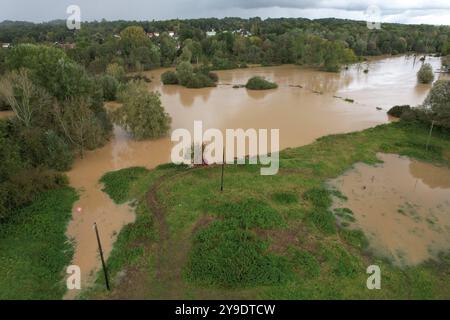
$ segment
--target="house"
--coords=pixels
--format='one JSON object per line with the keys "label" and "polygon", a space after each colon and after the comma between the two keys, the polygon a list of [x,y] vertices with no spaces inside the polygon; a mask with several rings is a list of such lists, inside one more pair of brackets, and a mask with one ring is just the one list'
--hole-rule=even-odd
{"label": "house", "polygon": [[10,48],[11,46],[11,44],[9,43],[2,43],[2,48]]}
{"label": "house", "polygon": [[211,37],[216,36],[217,32],[213,29],[211,31],[207,31],[206,34],[207,37]]}
{"label": "house", "polygon": [[147,36],[150,38],[152,38],[156,37],[156,38],[160,36],[160,33],[158,32],[150,32],[146,34],[148,35]]}
{"label": "house", "polygon": [[235,34],[242,35],[240,36],[248,37],[252,36],[252,33],[246,30],[242,29],[237,29],[239,30],[235,30],[231,33]]}
{"label": "house", "polygon": [[168,33],[170,37],[173,37],[171,38],[175,37],[175,32],[173,31],[169,31]]}

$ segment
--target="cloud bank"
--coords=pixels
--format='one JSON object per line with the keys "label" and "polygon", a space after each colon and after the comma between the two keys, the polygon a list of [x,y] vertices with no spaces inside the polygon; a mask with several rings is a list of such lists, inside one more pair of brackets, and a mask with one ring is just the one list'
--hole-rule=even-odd
{"label": "cloud bank", "polygon": [[365,11],[371,4],[380,7],[382,22],[443,24],[450,25],[450,1],[446,0],[316,0],[158,0],[42,0],[0,0],[0,20],[21,20],[39,22],[67,18],[66,7],[72,4],[79,5],[82,11],[82,20],[87,21],[106,19],[111,20],[160,20],[178,18],[224,17],[228,16],[241,17],[245,18],[259,16],[263,18],[274,17],[303,17],[313,19],[330,17],[365,20],[366,16]]}

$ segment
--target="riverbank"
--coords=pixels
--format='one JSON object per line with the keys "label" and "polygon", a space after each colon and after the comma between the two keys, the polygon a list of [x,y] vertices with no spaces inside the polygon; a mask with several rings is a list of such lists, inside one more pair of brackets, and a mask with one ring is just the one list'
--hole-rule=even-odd
{"label": "riverbank", "polygon": [[[366,74],[356,65],[340,73],[324,72],[292,65],[219,71],[220,83],[232,85],[220,85],[216,88],[190,89],[178,86],[163,86],[160,81],[161,69],[145,72],[145,76],[153,81],[147,85],[149,90],[160,92],[163,106],[172,118],[172,130],[183,128],[192,132],[194,121],[201,120],[205,130],[209,128],[225,129],[252,128],[280,129],[280,148],[298,147],[312,143],[316,139],[326,135],[358,131],[389,122],[389,117],[380,108],[387,109],[395,104],[406,104],[416,105],[422,103],[431,85],[417,85],[416,74],[419,65],[414,65],[413,60],[407,57],[394,57],[373,62],[370,73]],[[83,159],[78,159],[68,174],[73,187],[80,191],[80,199],[73,207],[73,220],[69,226],[68,236],[78,240],[72,264],[80,265],[85,275],[82,279],[83,287],[89,285],[100,266],[92,223],[98,222],[105,255],[109,255],[118,234],[124,225],[134,221],[134,214],[126,203],[118,206],[104,194],[99,180],[106,172],[137,166],[152,169],[161,164],[169,162],[172,145],[169,138],[145,141],[135,141],[120,128],[115,127],[112,140],[104,147],[87,153]],[[262,76],[279,84],[279,88],[270,92],[255,92],[244,89],[232,89],[233,84],[245,83],[254,75]],[[74,292],[70,292],[65,298],[74,298]],[[441,60],[435,59],[433,63],[438,64]],[[345,101],[346,97],[354,102]]]}
{"label": "riverbank", "polygon": [[[380,162],[376,153],[395,153],[450,168],[450,136],[435,131],[428,152],[425,147],[429,128],[400,122],[352,133],[324,137],[305,147],[287,149],[281,152],[280,173],[272,177],[260,177],[258,166],[225,166],[225,192],[220,192],[220,168],[185,169],[168,165],[149,171],[139,169],[133,180],[121,186],[114,184],[115,194],[127,195],[127,200],[137,199],[137,221],[125,227],[119,236],[108,263],[113,281],[112,293],[104,291],[102,277],[98,278],[96,286],[83,296],[88,298],[169,299],[262,298],[285,299],[449,299],[450,256],[442,254],[439,262],[431,260],[402,268],[368,250],[369,241],[362,231],[337,226],[335,217],[330,210],[333,196],[343,196],[339,192],[327,189],[326,182],[339,176],[359,162],[372,165]],[[365,288],[367,266],[380,265],[382,272],[382,289],[371,291]],[[129,169],[107,175],[105,184],[129,175]]]}
{"label": "riverbank", "polygon": [[74,247],[69,238],[65,234],[67,226],[71,218],[72,206],[78,197],[74,189],[66,187],[60,189],[48,191],[38,196],[32,204],[15,213],[12,221],[0,227],[0,300],[8,299],[26,299],[33,300],[48,299],[53,300],[60,299],[66,291],[66,285],[63,279],[66,269],[73,257]]}
{"label": "riverbank", "polygon": [[[251,76],[256,74],[275,80],[281,87],[271,93],[248,92],[244,89],[234,89],[230,86],[195,90],[174,86],[164,87],[160,83],[157,69],[148,73],[153,79],[148,89],[160,92],[163,104],[173,119],[172,129],[181,128],[191,129],[194,120],[202,120],[207,128],[281,128],[280,145],[282,149],[310,144],[319,137],[331,134],[363,130],[390,121],[385,113],[375,107],[402,103],[405,99],[412,105],[421,103],[430,86],[417,86],[415,82],[415,71],[409,59],[396,57],[374,63],[373,71],[367,75],[356,69],[344,70],[341,75],[306,69],[297,66],[261,67],[245,69],[221,71],[219,76],[227,83],[244,83]],[[122,228],[136,220],[137,225],[141,217],[128,202],[116,204],[102,190],[101,177],[108,172],[130,167],[140,166],[150,170],[159,165],[170,161],[171,142],[169,138],[140,142],[134,141],[121,128],[115,127],[111,141],[103,147],[86,153],[83,159],[77,159],[72,169],[68,174],[71,185],[79,193],[79,198],[72,206],[72,219],[67,229],[66,237],[73,239],[74,249],[72,260],[67,262],[52,280],[57,283],[65,278],[64,267],[74,264],[82,268],[82,287],[86,288],[94,282],[100,266],[95,235],[91,225],[97,221],[106,258],[108,257]],[[23,283],[19,275],[14,274],[15,286],[11,283],[11,292]],[[41,296],[51,295],[55,298],[63,293],[63,289],[48,293],[40,292]],[[66,299],[76,298],[78,291],[70,291],[65,294]],[[334,96],[355,99],[353,104]],[[38,293],[32,290],[30,285],[30,296],[38,298]],[[391,89],[396,82],[398,88],[396,96]],[[382,77],[385,70],[390,70],[384,83]],[[59,246],[67,238],[61,238],[61,243],[48,244],[52,246]],[[26,280],[30,283],[38,283],[38,278]],[[374,87],[378,87],[374,95]],[[300,84],[303,88],[294,86]]]}

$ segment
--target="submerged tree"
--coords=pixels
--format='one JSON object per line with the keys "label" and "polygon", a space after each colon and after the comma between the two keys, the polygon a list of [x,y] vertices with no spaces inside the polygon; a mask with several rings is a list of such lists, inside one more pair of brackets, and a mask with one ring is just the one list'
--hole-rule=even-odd
{"label": "submerged tree", "polygon": [[439,125],[448,129],[450,129],[450,80],[438,80],[434,85],[424,102],[423,106],[432,112],[433,116],[433,120]]}
{"label": "submerged tree", "polygon": [[425,63],[420,69],[417,74],[418,81],[421,83],[427,84],[431,83],[434,79],[434,75],[432,67],[429,63]]}
{"label": "submerged tree", "polygon": [[51,103],[51,98],[45,91],[45,90],[37,86],[29,79],[28,72],[21,68],[19,71],[14,71],[5,76],[0,82],[0,96],[13,110],[17,118],[25,127],[29,127],[32,125],[33,117],[38,117],[41,109]]}
{"label": "submerged tree", "polygon": [[83,157],[84,151],[86,149],[93,149],[102,145],[105,141],[104,132],[101,124],[90,107],[87,101],[82,99],[72,99],[61,105],[57,105],[55,108],[56,117],[65,136],[72,145],[79,150],[80,156]]}
{"label": "submerged tree", "polygon": [[158,138],[166,135],[170,128],[171,118],[165,111],[161,103],[159,93],[149,92],[144,82],[140,81],[131,81],[122,96],[123,106],[113,112],[112,117],[114,122],[121,126],[127,131],[131,133],[135,139],[140,140],[152,138]]}

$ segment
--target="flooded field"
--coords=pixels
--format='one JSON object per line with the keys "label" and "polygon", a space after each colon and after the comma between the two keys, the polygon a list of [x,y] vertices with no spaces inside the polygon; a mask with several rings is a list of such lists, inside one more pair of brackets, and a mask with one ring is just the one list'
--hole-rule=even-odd
{"label": "flooded field", "polygon": [[[217,72],[220,78],[218,88],[188,89],[177,86],[162,86],[159,79],[163,69],[145,73],[152,80],[148,89],[160,92],[163,105],[172,118],[172,129],[183,128],[192,130],[194,120],[202,120],[204,128],[217,128],[222,130],[230,128],[280,129],[280,148],[296,147],[308,144],[325,135],[361,130],[390,121],[385,112],[390,107],[397,104],[419,105],[426,96],[431,85],[417,85],[416,76],[420,63],[411,58],[401,56],[374,60],[368,63],[353,66],[339,74],[322,72],[291,65],[265,68],[252,68]],[[132,166],[141,166],[152,168],[159,164],[169,162],[172,145],[169,138],[150,141],[135,142],[121,129],[116,127],[111,141],[103,148],[87,153],[83,159],[78,159],[69,175],[72,186],[80,190],[80,200],[74,205],[73,218],[67,233],[76,243],[75,255],[72,263],[81,266],[83,286],[90,281],[89,275],[98,270],[100,263],[92,224],[97,221],[106,257],[110,253],[115,237],[124,225],[133,221],[134,217],[128,206],[116,206],[101,190],[98,180],[106,172]],[[245,89],[233,89],[234,84],[245,84],[253,75],[261,75],[279,84],[279,89],[262,92],[249,91]],[[440,65],[439,58],[429,58],[428,61],[437,69]],[[73,298],[76,294],[72,292],[65,298]],[[367,67],[371,70],[367,74],[362,71]],[[344,99],[353,99],[353,103]]]}
{"label": "flooded field", "polygon": [[[385,163],[375,166],[371,166],[360,163],[355,165],[353,169],[330,183],[348,198],[347,202],[339,199],[335,205],[339,208],[349,208],[355,221],[350,223],[350,227],[363,230],[370,241],[372,250],[375,254],[392,260],[396,265],[403,266],[415,265],[430,259],[437,259],[440,252],[448,252],[450,248],[450,169],[436,166],[396,155],[388,154],[378,154],[378,158]],[[349,220],[347,213],[347,218],[341,216],[337,219],[342,223]]]}

